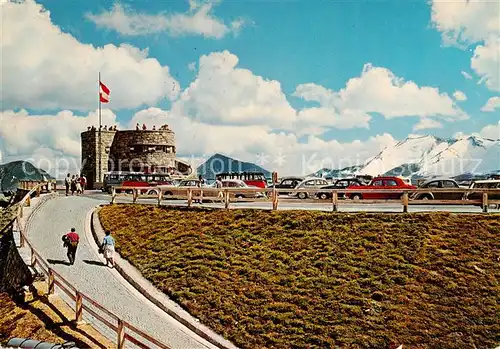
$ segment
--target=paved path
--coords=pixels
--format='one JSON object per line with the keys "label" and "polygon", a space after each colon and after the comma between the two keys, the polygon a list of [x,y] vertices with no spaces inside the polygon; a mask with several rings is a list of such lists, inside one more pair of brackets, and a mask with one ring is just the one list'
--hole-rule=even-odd
{"label": "paved path", "polygon": [[[121,318],[173,348],[181,348],[190,349],[215,347],[173,319],[150,302],[131,286],[115,271],[101,265],[100,257],[95,250],[95,242],[90,240],[84,229],[87,212],[101,202],[83,197],[68,197],[62,196],[48,201],[36,211],[28,223],[27,230],[28,238],[45,260],[49,261],[54,269],[83,293],[95,300]],[[81,240],[77,253],[75,265],[71,266],[63,264],[67,260],[65,251],[62,246],[61,236],[68,231],[71,227],[75,227],[80,236]],[[116,335],[98,321],[89,315],[83,318],[89,322],[105,335],[114,341]],[[60,291],[62,298],[68,301],[70,300]]]}

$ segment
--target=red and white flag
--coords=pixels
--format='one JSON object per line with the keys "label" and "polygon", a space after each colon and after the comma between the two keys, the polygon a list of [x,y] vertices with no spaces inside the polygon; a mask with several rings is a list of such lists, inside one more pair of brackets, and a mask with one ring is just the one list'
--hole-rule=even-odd
{"label": "red and white flag", "polygon": [[100,84],[100,101],[103,103],[107,103],[109,102],[109,98],[110,92],[109,88],[101,82],[99,82]]}

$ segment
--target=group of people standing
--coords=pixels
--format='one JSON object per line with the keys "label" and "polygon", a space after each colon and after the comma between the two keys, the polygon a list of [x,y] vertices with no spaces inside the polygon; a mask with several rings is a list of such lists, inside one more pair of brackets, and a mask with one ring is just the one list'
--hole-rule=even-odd
{"label": "group of people standing", "polygon": [[68,196],[70,191],[72,196],[76,191],[77,195],[82,194],[86,188],[87,182],[87,180],[85,176],[81,175],[80,176],[76,175],[72,175],[68,172],[66,179],[65,177],[65,182],[66,196]]}

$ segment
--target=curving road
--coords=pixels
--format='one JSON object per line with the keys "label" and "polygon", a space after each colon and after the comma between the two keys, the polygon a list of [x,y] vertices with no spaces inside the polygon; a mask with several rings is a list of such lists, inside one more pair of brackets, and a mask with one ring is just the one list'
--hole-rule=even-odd
{"label": "curving road", "polygon": [[[117,271],[103,266],[94,241],[85,231],[86,218],[89,211],[101,202],[98,200],[85,197],[68,197],[62,196],[49,200],[33,213],[27,225],[28,238],[43,258],[49,262],[55,270],[84,294],[95,300],[121,318],[173,348],[198,349],[217,348],[182,325],[152,304],[120,276]],[[61,236],[68,231],[71,227],[75,227],[81,238],[75,263],[72,267],[65,264],[67,260],[65,251],[62,246]],[[84,321],[91,323],[96,328],[111,339],[116,341],[115,334],[97,320],[90,316],[84,316]],[[58,292],[62,297],[70,304],[74,304],[62,291]]]}

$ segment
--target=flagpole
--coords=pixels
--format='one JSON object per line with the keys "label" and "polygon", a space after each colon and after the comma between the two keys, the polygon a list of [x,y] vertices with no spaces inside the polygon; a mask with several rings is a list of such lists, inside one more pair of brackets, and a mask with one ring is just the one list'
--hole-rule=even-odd
{"label": "flagpole", "polygon": [[98,144],[99,161],[98,164],[98,181],[100,184],[102,176],[101,170],[102,166],[101,164],[102,160],[101,147],[101,98],[100,77],[100,72],[99,70],[98,83],[98,92],[99,106],[98,111],[99,123]]}

